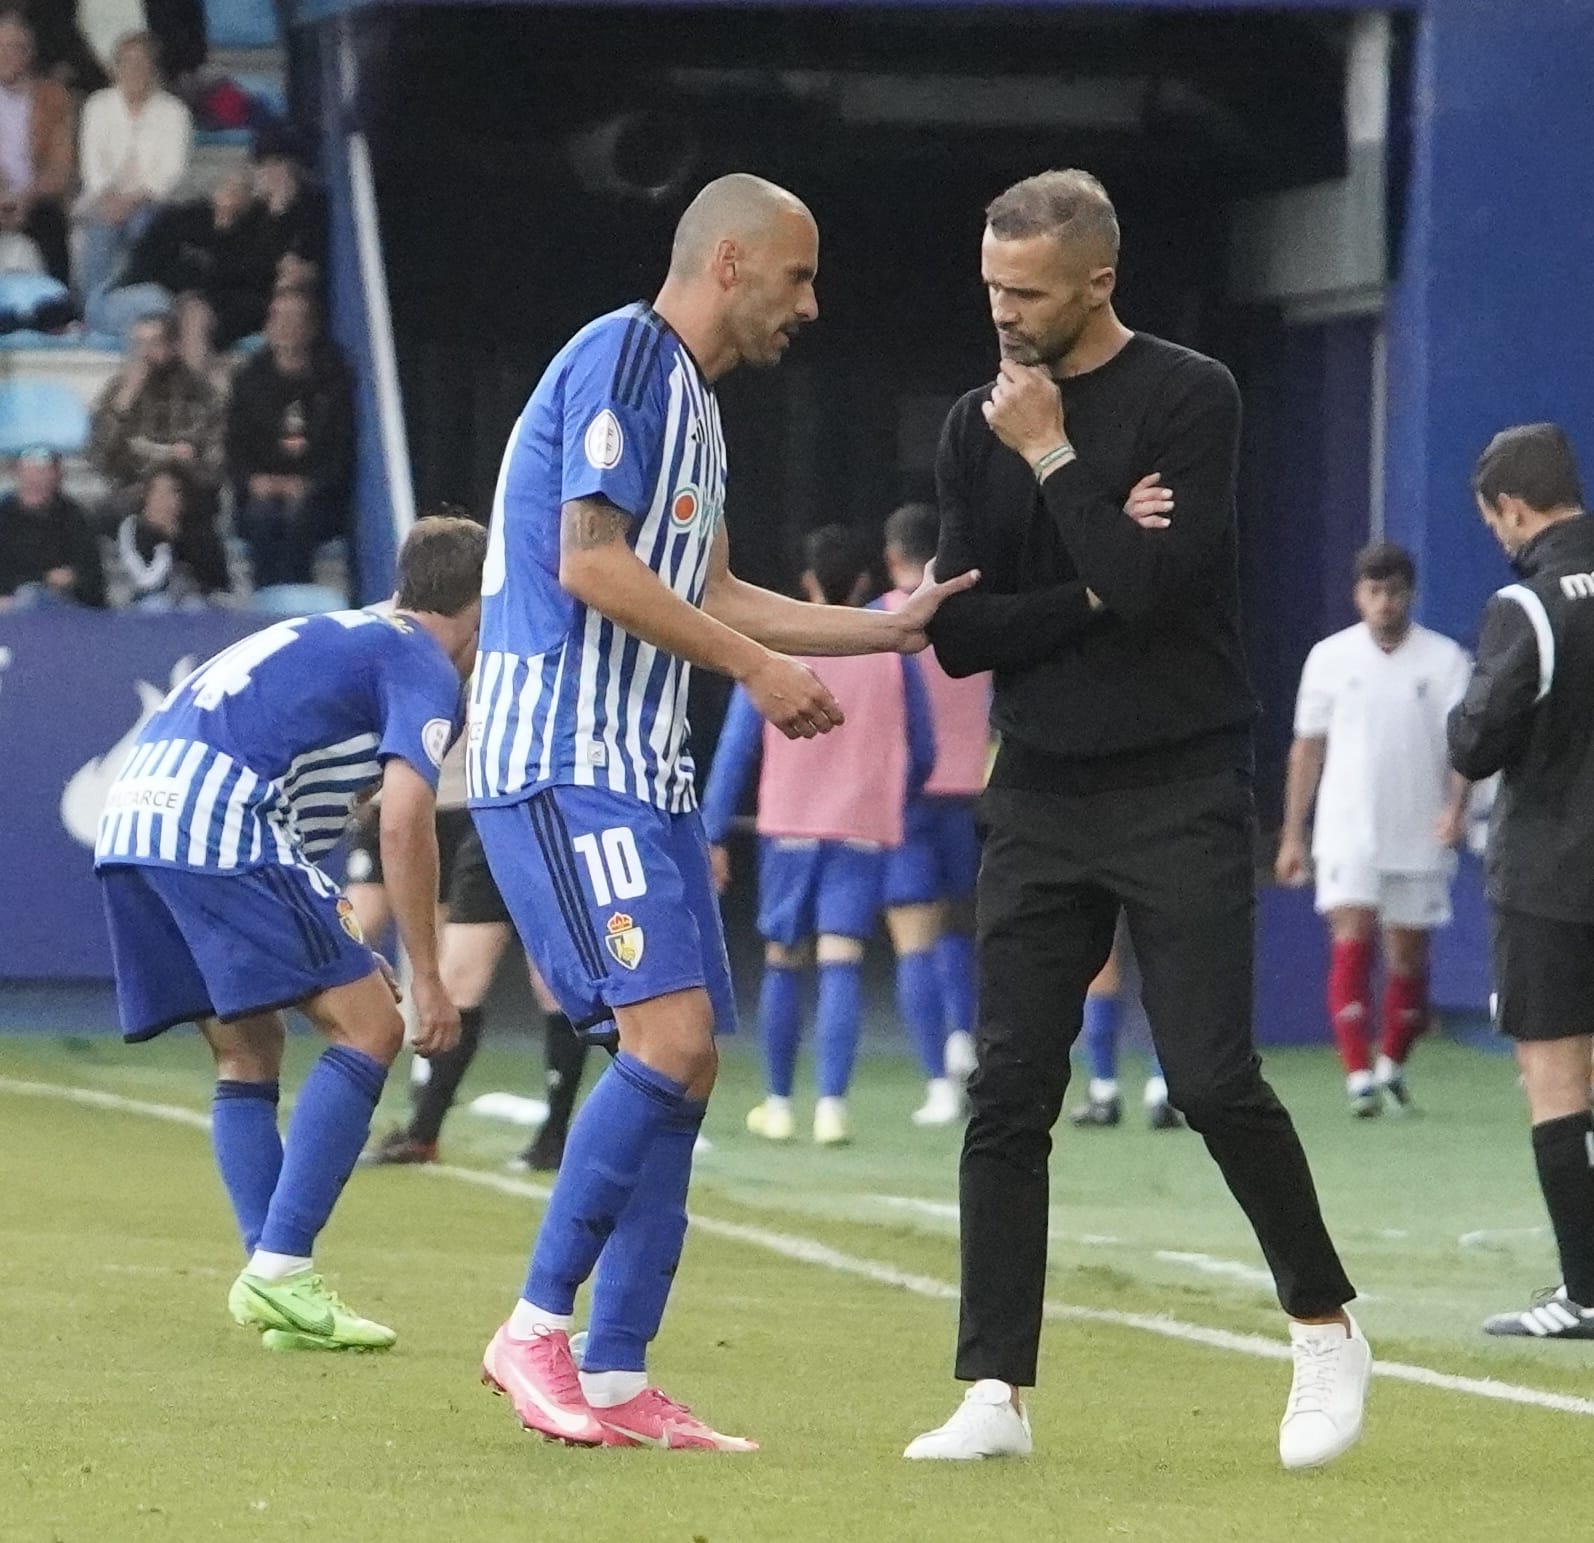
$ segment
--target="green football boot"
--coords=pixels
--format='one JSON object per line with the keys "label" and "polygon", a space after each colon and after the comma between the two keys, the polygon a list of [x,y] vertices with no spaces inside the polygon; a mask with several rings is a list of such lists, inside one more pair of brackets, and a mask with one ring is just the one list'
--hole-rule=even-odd
{"label": "green football boot", "polygon": [[233,1284],[228,1295],[228,1308],[237,1323],[262,1330],[265,1347],[276,1350],[378,1350],[390,1348],[397,1339],[396,1331],[354,1313],[315,1271],[306,1270],[273,1282],[243,1271]]}

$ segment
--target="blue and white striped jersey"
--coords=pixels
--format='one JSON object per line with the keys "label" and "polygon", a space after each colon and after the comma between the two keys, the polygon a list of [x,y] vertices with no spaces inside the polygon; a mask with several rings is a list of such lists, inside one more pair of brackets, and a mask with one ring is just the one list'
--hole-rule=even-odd
{"label": "blue and white striped jersey", "polygon": [[485,569],[481,648],[470,695],[468,761],[469,800],[475,808],[515,803],[548,785],[601,787],[675,812],[696,806],[686,709],[690,665],[644,642],[563,591],[558,582],[561,504],[599,495],[633,517],[630,540],[637,554],[675,593],[696,606],[702,603],[713,541],[722,517],[726,472],[725,446],[714,392],[681,340],[649,306],[637,303],[590,322],[550,363],[515,426],[499,472]]}
{"label": "blue and white striped jersey", "polygon": [[207,661],[177,686],[149,719],[111,789],[99,825],[95,865],[130,863],[233,873],[274,863],[308,867],[339,839],[356,796],[374,786],[388,757],[402,757],[435,787],[442,758],[462,725],[462,684],[453,663],[432,636],[403,616],[347,611],[285,621],[251,635]]}

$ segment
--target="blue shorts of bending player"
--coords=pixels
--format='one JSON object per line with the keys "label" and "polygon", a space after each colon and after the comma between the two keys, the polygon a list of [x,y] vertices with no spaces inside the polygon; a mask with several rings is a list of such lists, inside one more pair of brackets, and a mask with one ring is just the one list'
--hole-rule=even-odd
{"label": "blue shorts of bending player", "polygon": [[903,845],[888,853],[885,887],[885,903],[890,906],[966,900],[974,894],[980,857],[974,798],[942,796],[924,796],[912,801],[905,812]]}
{"label": "blue shorts of bending player", "polygon": [[760,840],[758,931],[768,941],[790,948],[810,937],[822,934],[865,940],[874,933],[880,914],[887,854],[884,848],[855,843],[765,837]]}
{"label": "blue shorts of bending player", "polygon": [[697,811],[671,813],[607,789],[561,785],[545,788],[521,803],[472,811],[491,870],[524,945],[562,1009],[583,1030],[612,1019],[614,1009],[700,986],[708,993],[718,1035],[736,1031],[736,1008],[706,837]]}
{"label": "blue shorts of bending player", "polygon": [[302,1002],[320,992],[364,978],[377,968],[373,954],[360,938],[350,903],[327,878],[314,881],[303,869],[274,865],[224,874],[152,866],[106,865],[98,871],[112,949],[120,1022],[127,1042],[145,1041],[178,1024],[210,1017],[229,1020]]}

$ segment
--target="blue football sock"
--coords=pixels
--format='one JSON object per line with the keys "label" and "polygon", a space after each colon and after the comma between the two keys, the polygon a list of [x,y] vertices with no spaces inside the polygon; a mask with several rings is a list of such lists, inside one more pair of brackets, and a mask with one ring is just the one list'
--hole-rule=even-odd
{"label": "blue football sock", "polygon": [[551,1313],[571,1314],[577,1289],[588,1278],[639,1182],[649,1153],[659,1135],[680,1112],[685,1101],[683,1085],[623,1051],[616,1055],[571,1124],[561,1167],[534,1247],[523,1299]]}
{"label": "blue football sock", "polygon": [[212,1108],[212,1143],[217,1165],[230,1199],[246,1251],[251,1254],[258,1243],[282,1166],[283,1146],[277,1123],[279,1088],[277,1081],[249,1082],[221,1079],[215,1086]]}
{"label": "blue football sock", "polygon": [[942,997],[947,1032],[974,1033],[977,1001],[977,973],[974,940],[970,934],[950,932],[942,934],[935,946],[935,956]]}
{"label": "blue football sock", "polygon": [[910,1036],[925,1076],[931,1080],[945,1076],[945,1056],[946,1022],[935,953],[927,951],[899,954],[896,973],[898,1010]]}
{"label": "blue football sock", "polygon": [[789,1098],[792,1093],[800,1032],[800,972],[794,969],[766,963],[760,994],[759,1011],[759,1031],[764,1055],[768,1090],[775,1095]]}
{"label": "blue football sock", "polygon": [[862,1007],[862,970],[859,962],[822,962],[819,966],[819,984],[816,1020],[816,1046],[818,1062],[818,1089],[820,1097],[845,1097],[850,1083],[860,1035]]}
{"label": "blue football sock", "polygon": [[294,1107],[285,1144],[282,1166],[259,1240],[261,1250],[310,1258],[316,1237],[324,1227],[368,1137],[371,1120],[388,1073],[383,1063],[348,1045],[333,1045],[323,1052],[307,1078]]}
{"label": "blue football sock", "polygon": [[1087,995],[1084,1005],[1083,1034],[1087,1061],[1091,1078],[1097,1081],[1114,1081],[1117,1076],[1119,1018],[1119,1001],[1116,996]]}
{"label": "blue football sock", "polygon": [[1154,1048],[1148,1052],[1148,1078],[1164,1079],[1164,1075],[1159,1058]]}
{"label": "blue football sock", "polygon": [[659,1330],[687,1232],[686,1202],[695,1145],[707,1106],[702,1100],[684,1100],[656,1135],[633,1193],[599,1258],[593,1292],[588,1342],[582,1360],[583,1371],[644,1371],[647,1349]]}

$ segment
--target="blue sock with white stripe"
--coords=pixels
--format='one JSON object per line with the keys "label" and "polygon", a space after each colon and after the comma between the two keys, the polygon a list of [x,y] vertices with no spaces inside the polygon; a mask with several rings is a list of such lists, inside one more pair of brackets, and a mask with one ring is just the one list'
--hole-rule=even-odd
{"label": "blue sock with white stripe", "polygon": [[926,1079],[937,1079],[945,1077],[945,1045],[947,1029],[935,954],[926,950],[900,954],[897,961],[896,978],[898,1010],[911,1039]]}
{"label": "blue sock with white stripe", "polygon": [[314,1241],[325,1225],[369,1135],[370,1123],[388,1073],[385,1064],[348,1045],[331,1045],[314,1065],[295,1103],[284,1148],[282,1168],[259,1239],[260,1250],[292,1257],[312,1257]]}
{"label": "blue sock with white stripe", "polygon": [[764,1056],[768,1092],[788,1099],[792,1093],[800,1033],[800,998],[801,976],[797,969],[766,963],[759,999],[759,1033]]}
{"label": "blue sock with white stripe", "polygon": [[1092,1081],[1098,1083],[1115,1082],[1117,1077],[1119,1020],[1119,1001],[1116,996],[1087,995],[1084,1005],[1083,1035],[1087,1061]]}
{"label": "blue sock with white stripe", "polygon": [[942,934],[934,948],[947,1032],[974,1033],[977,999],[977,974],[974,939],[967,933],[949,932]]}
{"label": "blue sock with white stripe", "polygon": [[818,1091],[820,1097],[845,1097],[850,1083],[860,1035],[862,1008],[862,963],[837,961],[820,963],[816,1029],[816,1048],[818,1060]]}
{"label": "blue sock with white stripe", "polygon": [[283,1163],[283,1146],[277,1123],[279,1084],[276,1080],[256,1082],[221,1079],[216,1082],[212,1103],[211,1132],[214,1157],[230,1200],[247,1253],[253,1253],[259,1241]]}
{"label": "blue sock with white stripe", "polygon": [[571,1124],[561,1167],[532,1253],[523,1299],[550,1314],[569,1315],[573,1310],[576,1291],[588,1278],[638,1185],[647,1159],[661,1132],[679,1117],[685,1103],[685,1086],[624,1051],[616,1055]]}
{"label": "blue sock with white stripe", "polygon": [[708,1106],[705,1101],[683,1099],[675,1113],[667,1117],[646,1157],[638,1182],[598,1261],[587,1344],[582,1361],[583,1373],[645,1370],[647,1348],[658,1333],[688,1229],[686,1205],[695,1145]]}

